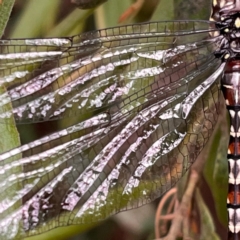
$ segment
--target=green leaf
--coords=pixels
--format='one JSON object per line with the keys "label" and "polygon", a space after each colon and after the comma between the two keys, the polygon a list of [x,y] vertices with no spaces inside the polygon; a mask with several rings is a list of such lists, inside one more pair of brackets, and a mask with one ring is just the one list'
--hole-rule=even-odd
{"label": "green leaf", "polygon": [[0,20],[0,39],[4,33],[5,28],[7,24],[8,20],[10,16],[11,11],[14,4],[14,0],[4,0],[0,1],[0,17],[1,15]]}
{"label": "green leaf", "polygon": [[200,239],[203,240],[209,239],[214,240],[220,240],[220,239],[216,233],[215,230],[214,222],[213,222],[211,214],[203,199],[202,198],[202,197],[198,190],[197,189],[196,194],[197,203],[198,207],[200,216],[200,220],[202,228]]}

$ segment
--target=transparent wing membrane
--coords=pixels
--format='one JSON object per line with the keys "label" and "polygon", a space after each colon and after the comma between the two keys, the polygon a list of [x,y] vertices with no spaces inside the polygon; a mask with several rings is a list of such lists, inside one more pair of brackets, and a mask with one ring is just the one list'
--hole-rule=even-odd
{"label": "transparent wing membrane", "polygon": [[[140,86],[144,85],[139,81],[145,81],[145,85],[149,85],[148,79],[162,73],[165,67],[171,68],[172,63],[168,66],[168,59],[181,52],[185,52],[199,47],[196,42],[207,37],[207,33],[209,27],[208,22],[183,22],[163,22],[133,25],[91,32],[70,38],[52,39],[1,40],[1,50],[4,54],[0,54],[1,80],[9,86],[9,92],[2,95],[0,101],[1,106],[11,101],[14,107],[13,111],[17,122],[38,121],[58,118],[75,105],[79,110],[69,114],[73,116],[86,111],[93,111],[100,108],[106,108],[120,96],[129,92],[131,88],[130,84],[136,82]],[[5,112],[0,118],[11,117],[11,113]],[[203,42],[199,45],[212,44]]]}
{"label": "transparent wing membrane", "polygon": [[210,136],[217,119],[219,97],[218,80],[224,67],[213,55],[215,39],[208,39],[208,33],[216,30],[210,28],[210,23],[203,21],[177,21],[149,23],[125,26],[91,32],[69,38],[0,40],[0,82],[8,87],[6,93],[0,95],[0,105],[3,107],[11,101],[14,109],[0,113],[2,121],[14,116],[16,123],[29,123],[60,119],[65,119],[62,129],[45,137],[11,150],[0,155],[1,172],[0,170],[1,187],[6,194],[0,196],[0,233],[5,239],[9,238],[9,233],[20,238],[40,233],[61,226],[98,221],[122,210],[137,207],[151,201],[160,196],[175,185],[195,160]]}

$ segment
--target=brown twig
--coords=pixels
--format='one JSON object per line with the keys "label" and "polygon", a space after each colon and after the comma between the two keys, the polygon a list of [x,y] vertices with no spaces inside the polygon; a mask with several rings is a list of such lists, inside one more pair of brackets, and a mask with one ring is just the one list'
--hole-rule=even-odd
{"label": "brown twig", "polygon": [[[189,210],[194,192],[195,189],[199,179],[199,175],[196,171],[192,170],[190,175],[189,178],[189,183],[186,190],[181,202],[178,206],[174,214],[172,214],[173,218],[172,222],[171,227],[167,236],[161,239],[170,240],[175,240],[180,233],[182,233],[182,227],[184,219],[189,216]],[[161,201],[159,209],[160,208],[161,210],[166,200],[165,199]],[[156,239],[160,239],[160,235],[155,229],[156,233]],[[173,194],[172,190],[168,196]],[[156,211],[159,215],[160,211],[160,210]],[[174,190],[174,195],[176,191],[177,190]],[[166,218],[169,218],[169,214],[168,217]]]}
{"label": "brown twig", "polygon": [[[155,219],[155,234],[156,238],[160,238],[161,235],[160,232],[166,225],[167,221],[172,220],[173,216],[174,216],[173,214],[169,214],[163,215],[161,214],[164,206],[168,199],[172,198],[171,202],[168,207],[167,212],[168,213],[172,212],[173,204],[177,202],[176,194],[177,190],[176,188],[173,188],[167,192],[162,199],[159,204],[156,212]],[[161,228],[160,230],[159,225],[160,221],[166,222],[164,225],[164,222],[161,226]]]}
{"label": "brown twig", "polygon": [[123,23],[124,22],[128,19],[131,17],[129,16],[135,16],[139,11],[143,5],[145,0],[135,0],[137,1],[132,4],[131,5],[127,10],[123,12],[118,21],[119,23]]}

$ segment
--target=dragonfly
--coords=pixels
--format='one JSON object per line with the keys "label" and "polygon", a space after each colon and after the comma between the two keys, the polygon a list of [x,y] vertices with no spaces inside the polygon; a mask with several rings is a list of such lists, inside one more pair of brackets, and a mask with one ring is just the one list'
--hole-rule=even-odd
{"label": "dragonfly", "polygon": [[[190,168],[210,138],[219,115],[219,103],[222,96],[219,90],[219,81],[230,118],[230,140],[227,154],[229,173],[229,185],[227,202],[228,216],[228,239],[240,239],[239,218],[239,178],[238,174],[239,110],[239,55],[240,1],[213,0],[210,21],[169,21],[135,24],[87,32],[73,37],[34,39],[14,39],[0,40],[0,77],[1,85],[5,85],[7,91],[0,94],[0,103],[1,107],[0,122],[11,123],[12,119],[18,124],[51,121],[66,119],[66,125],[63,129],[21,146],[0,154],[1,169],[0,174],[2,192],[7,193],[0,196],[0,239],[16,239],[39,234],[39,227],[43,233],[56,227],[100,221],[125,209],[133,208],[150,202],[162,195],[176,184]],[[8,104],[12,104],[12,109],[7,108]]]}

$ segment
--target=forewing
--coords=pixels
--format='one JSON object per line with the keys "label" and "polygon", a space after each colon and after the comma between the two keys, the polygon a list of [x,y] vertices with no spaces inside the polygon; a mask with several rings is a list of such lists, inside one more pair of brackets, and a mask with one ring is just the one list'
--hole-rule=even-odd
{"label": "forewing", "polygon": [[[102,111],[119,102],[133,94],[138,102],[144,99],[145,92],[151,89],[143,90],[143,85],[153,89],[151,79],[160,74],[167,68],[171,68],[171,61],[168,65],[169,55],[175,55],[198,47],[195,42],[207,38],[209,30],[209,23],[205,21],[183,21],[179,22],[158,22],[125,26],[95,31],[68,38],[46,39],[2,40],[0,44],[0,67],[1,83],[5,83],[8,89],[8,93],[0,95],[0,106],[4,106],[7,102],[12,102],[15,120],[20,123],[44,121],[69,116],[78,116],[88,112]],[[6,118],[11,116],[12,112],[5,112],[0,118]]]}
{"label": "forewing", "polygon": [[[214,40],[208,40],[209,22],[186,22],[182,21],[141,24],[91,32],[71,38],[41,40],[7,40],[1,42],[1,78],[5,82],[8,78],[8,95],[1,96],[2,106],[8,101],[13,101],[13,111],[4,113],[0,116],[5,119],[13,114],[17,122],[28,122],[43,121],[61,118],[67,118],[64,129],[43,138],[0,155],[2,171],[0,173],[2,191],[7,193],[0,196],[1,208],[0,216],[1,236],[9,239],[9,231],[13,235],[24,236],[32,235],[46,231],[58,226],[98,221],[122,210],[140,206],[155,199],[174,186],[195,160],[209,138],[217,119],[217,110],[219,98],[218,79],[224,66],[217,61],[212,53],[214,49]],[[29,52],[30,44],[34,48]],[[74,116],[74,121],[70,120]]]}

